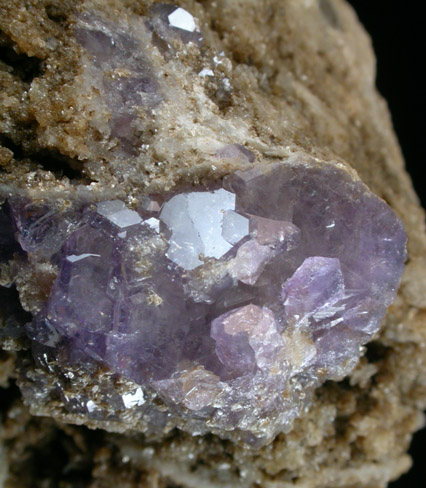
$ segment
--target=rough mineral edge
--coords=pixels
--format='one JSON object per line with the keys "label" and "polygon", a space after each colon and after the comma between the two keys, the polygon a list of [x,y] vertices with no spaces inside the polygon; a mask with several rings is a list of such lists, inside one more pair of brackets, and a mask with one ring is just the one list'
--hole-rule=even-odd
{"label": "rough mineral edge", "polygon": [[[346,432],[366,456],[379,466],[376,477],[366,482],[373,486],[384,486],[385,481],[398,474],[387,469],[388,463],[376,459],[386,459],[393,450],[396,469],[402,471],[406,466],[402,452],[405,448],[410,433],[421,425],[420,409],[425,405],[424,380],[420,372],[425,358],[420,346],[424,341],[424,313],[414,307],[425,307],[421,297],[426,296],[425,283],[415,270],[425,268],[424,214],[419,207],[408,180],[402,172],[402,159],[390,128],[389,118],[383,103],[377,99],[372,87],[374,76],[371,51],[363,33],[356,24],[352,12],[341,2],[332,2],[338,15],[338,20],[346,32],[332,30],[329,26],[318,29],[319,15],[310,2],[286,2],[286,14],[290,23],[296,18],[307,20],[298,23],[304,43],[312,37],[312,43],[316,44],[326,37],[333,58],[332,66],[346,65],[344,56],[350,57],[348,62],[351,84],[342,83],[343,90],[338,87],[342,80],[336,73],[337,89],[332,79],[306,87],[306,79],[302,79],[303,71],[312,70],[311,79],[324,81],[321,65],[311,62],[315,58],[306,43],[299,48],[288,36],[283,44],[296,45],[297,59],[301,65],[295,73],[298,78],[297,93],[291,83],[286,85],[287,93],[293,93],[296,100],[314,105],[317,109],[310,114],[317,122],[327,120],[342,137],[333,137],[334,131],[324,123],[313,129],[312,120],[307,121],[306,128],[297,127],[289,137],[310,152],[332,152],[351,163],[375,192],[385,197],[403,217],[409,236],[410,262],[405,274],[402,291],[387,317],[386,326],[378,344],[392,349],[387,360],[380,360],[378,364],[361,362],[360,366],[351,377],[352,393],[340,393],[340,404],[346,396],[353,399],[339,407],[342,416],[350,416]],[[271,4],[263,6],[257,2],[253,11],[247,10],[241,18],[241,24],[234,25],[233,1],[226,4],[227,16],[218,13],[225,7],[221,1],[217,6],[205,6],[209,11],[206,15],[219,17],[223,28],[229,35],[226,42],[236,50],[240,59],[247,55],[257,60],[267,51],[273,58],[277,41],[274,37],[266,47],[264,41],[273,29],[269,21],[255,26],[255,18],[264,18]],[[299,483],[314,483],[291,453],[303,448],[305,436],[289,435],[285,439],[277,440],[275,455],[270,461],[270,466],[259,475],[265,482],[279,472],[280,468],[298,472]],[[32,22],[35,14],[22,9],[19,15],[15,14],[17,22],[4,28],[29,56],[37,53],[42,57],[48,53],[38,25]],[[380,381],[372,391],[378,405],[369,407],[369,414],[358,415],[351,405],[360,392],[369,388],[370,378],[377,374],[378,368],[388,373],[379,375]],[[331,441],[333,434],[328,434],[327,440],[339,454],[337,465],[344,466],[351,455],[345,441],[337,445]],[[323,443],[314,453],[310,450],[310,466],[321,466],[325,475],[331,471],[325,468],[320,452],[327,452],[327,444]],[[332,104],[338,124],[311,92],[324,87],[326,92],[321,95]],[[12,80],[8,86],[11,104],[21,100],[20,82]],[[357,76],[370,80],[364,96],[352,94]],[[341,468],[341,486],[351,486],[353,479],[351,472]],[[286,151],[285,145],[269,151],[266,144],[257,146],[266,153],[283,155]],[[335,38],[345,45],[344,55],[332,48]],[[293,121],[300,120],[295,110],[288,106],[279,110],[294,116]],[[194,440],[182,438],[180,445],[195,448]],[[41,25],[45,25],[59,36],[63,36],[56,27],[42,20]],[[272,109],[267,115],[275,127],[281,127],[281,123],[272,116]],[[189,463],[184,450],[179,455],[179,464]],[[333,420],[324,425],[324,432],[333,432]],[[259,456],[264,467],[269,455],[267,450]],[[357,114],[354,122],[348,123],[345,113]],[[19,139],[20,135],[13,125],[8,130]],[[45,176],[46,188],[57,183]],[[321,411],[325,412],[327,403],[320,397]],[[22,28],[31,33],[29,37],[19,35]],[[352,459],[359,470],[364,461]],[[183,6],[189,10],[193,9],[193,4],[182,2]],[[342,92],[349,103],[349,110],[342,101]],[[327,481],[318,480],[318,486],[328,486]],[[318,425],[318,415],[308,422]],[[356,110],[349,101],[356,98]],[[253,458],[247,458],[246,466],[253,463]],[[309,12],[316,12],[312,18],[305,15]],[[204,14],[199,10],[196,14],[202,19]],[[365,60],[359,63],[356,53]],[[306,423],[298,426],[302,433]],[[311,139],[304,138],[303,134],[311,134]],[[284,21],[275,15],[276,23]],[[97,462],[100,468],[103,461],[100,457]],[[159,458],[166,459],[165,454],[158,454]],[[259,63],[259,69],[264,70],[265,66]],[[42,111],[40,105],[38,109],[42,120]],[[396,461],[401,454],[401,465]],[[45,122],[51,116],[46,112]],[[315,439],[312,444],[320,446]],[[210,465],[212,471],[218,466]],[[99,480],[103,476],[98,470]],[[280,33],[287,31],[280,27]],[[333,99],[326,93],[333,93]],[[330,412],[328,418],[334,419]],[[202,458],[200,450],[197,455]]]}

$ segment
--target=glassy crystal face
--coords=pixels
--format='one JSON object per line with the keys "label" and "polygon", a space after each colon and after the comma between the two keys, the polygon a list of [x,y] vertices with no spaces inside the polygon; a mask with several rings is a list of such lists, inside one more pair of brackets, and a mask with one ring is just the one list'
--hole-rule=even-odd
{"label": "glassy crystal face", "polygon": [[[138,205],[139,213],[118,200],[101,202],[75,213],[75,223],[62,227],[56,223],[69,215],[49,210],[49,205],[40,207],[36,222],[19,217],[27,206],[18,200],[11,201],[20,243],[29,254],[39,252],[37,245],[46,247],[46,240],[38,238],[41,227],[48,236],[50,226],[58,234],[49,259],[57,262],[60,268],[44,310],[26,328],[32,341],[54,349],[58,343],[93,359],[137,383],[140,389],[124,402],[130,407],[145,404],[144,390],[158,394],[176,419],[184,419],[183,428],[200,432],[211,431],[228,438],[235,431],[244,442],[260,446],[288,427],[309,399],[310,392],[327,379],[340,379],[352,369],[359,358],[360,348],[378,331],[387,306],[393,301],[404,266],[406,237],[402,224],[390,208],[363,184],[332,164],[312,165],[295,161],[233,173],[212,189],[200,187],[163,196],[144,197]],[[62,248],[57,249],[58,239],[62,239]]]}

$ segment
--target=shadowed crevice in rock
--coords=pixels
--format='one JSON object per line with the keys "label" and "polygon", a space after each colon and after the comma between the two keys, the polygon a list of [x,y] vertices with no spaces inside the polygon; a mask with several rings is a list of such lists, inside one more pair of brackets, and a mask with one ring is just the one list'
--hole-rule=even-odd
{"label": "shadowed crevice in rock", "polygon": [[20,160],[27,158],[39,165],[45,170],[54,173],[58,179],[64,176],[68,177],[71,180],[78,180],[84,178],[82,171],[83,171],[83,163],[76,158],[71,158],[62,154],[57,150],[53,148],[49,149],[41,149],[35,152],[26,152],[21,145],[17,144],[9,137],[0,133],[0,145],[9,149],[12,151],[16,160]]}
{"label": "shadowed crevice in rock", "polygon": [[41,75],[43,70],[42,67],[42,60],[35,57],[30,57],[23,53],[21,54],[17,53],[12,42],[4,33],[0,33],[0,60],[13,69],[12,73],[23,81],[26,82],[30,82],[35,78]]}
{"label": "shadowed crevice in rock", "polygon": [[45,5],[45,9],[47,17],[52,21],[56,23],[63,24],[65,23],[68,17],[68,13],[66,12],[66,8],[64,5],[66,2],[56,0],[52,0]]}
{"label": "shadowed crevice in rock", "polygon": [[10,207],[6,201],[3,205],[0,205],[0,263],[7,262],[12,258],[14,253],[20,250],[19,244],[17,242],[14,236],[14,229],[12,221],[10,211]]}
{"label": "shadowed crevice in rock", "polygon": [[16,439],[7,439],[7,431],[5,442],[11,454],[8,460],[10,464],[9,479],[13,483],[9,486],[19,486],[29,488],[41,486],[52,487],[60,486],[76,488],[84,488],[90,485],[95,461],[95,446],[102,444],[103,433],[99,431],[95,432],[81,427],[75,427],[65,430],[59,428],[50,419],[36,419],[29,417],[24,407],[17,402],[11,404],[9,423],[11,430],[15,422],[14,413],[20,413],[25,423],[22,430],[21,435],[27,439],[25,444]]}
{"label": "shadowed crevice in rock", "polygon": [[15,286],[8,287],[0,286],[0,346],[3,338],[20,339],[24,336],[24,325],[32,319],[32,315],[24,310],[20,302],[18,293]]}
{"label": "shadowed crevice in rock", "polygon": [[385,360],[391,351],[389,347],[384,346],[384,345],[377,341],[374,341],[366,345],[366,353],[365,355],[369,363],[377,363],[381,361]]}

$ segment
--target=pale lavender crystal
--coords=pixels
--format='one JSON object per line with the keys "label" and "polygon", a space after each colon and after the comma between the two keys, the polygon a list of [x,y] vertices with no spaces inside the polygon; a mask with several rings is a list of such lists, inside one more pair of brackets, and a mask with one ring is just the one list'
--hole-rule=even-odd
{"label": "pale lavender crystal", "polygon": [[[344,306],[338,307],[337,303],[345,298],[345,292],[344,281],[339,259],[335,258],[312,257],[306,259],[290,278],[283,286],[283,302],[286,315],[290,321],[292,317],[296,322],[302,321],[311,316],[315,319],[331,318],[337,311],[344,310]],[[340,321],[344,320],[340,317]]]}
{"label": "pale lavender crystal", "polygon": [[216,341],[215,350],[220,361],[225,366],[224,370],[228,378],[238,376],[242,376],[255,372],[256,368],[267,369],[275,362],[275,357],[283,347],[283,340],[280,335],[278,325],[272,312],[266,308],[264,308],[251,304],[241,308],[233,310],[212,320],[210,336]]}
{"label": "pale lavender crystal", "polygon": [[81,205],[71,208],[60,208],[60,205],[52,204],[52,202],[32,202],[29,198],[13,197],[9,201],[17,238],[22,250],[31,253],[34,258],[43,260],[51,257],[59,251],[68,235],[78,227],[81,216]]}
{"label": "pale lavender crystal", "polygon": [[250,234],[262,245],[269,245],[273,247],[284,247],[288,250],[297,246],[300,239],[300,231],[295,225],[290,222],[283,221],[279,221],[258,216],[251,215],[249,216]]}
{"label": "pale lavender crystal", "polygon": [[[359,360],[360,348],[378,331],[386,309],[395,296],[404,265],[406,236],[402,224],[390,208],[344,170],[329,164],[313,165],[295,160],[235,173],[209,189],[201,187],[159,196],[141,197],[135,211],[119,200],[107,201],[68,213],[48,204],[28,213],[29,203],[19,199],[10,200],[21,247],[30,254],[59,264],[59,272],[44,310],[25,328],[36,349],[43,346],[55,352],[66,348],[69,357],[87,357],[136,382],[143,394],[159,394],[175,424],[192,432],[213,432],[257,446],[269,441],[276,433],[287,428],[309,399],[313,389],[325,380],[343,378]],[[154,405],[146,410],[147,421],[155,424]],[[95,414],[95,405],[85,405],[89,415]]]}
{"label": "pale lavender crystal", "polygon": [[257,240],[251,239],[240,246],[235,257],[232,262],[231,276],[244,283],[250,285],[254,285],[260,276],[267,264],[271,261],[275,254],[274,250],[267,246],[260,245]]}
{"label": "pale lavender crystal", "polygon": [[[144,141],[140,134],[141,130],[136,125],[138,107],[150,113],[162,100],[159,85],[153,71],[151,63],[144,51],[143,43],[128,26],[113,23],[94,13],[84,13],[78,20],[75,36],[80,45],[85,48],[93,63],[90,69],[91,82],[97,87],[111,113],[110,126],[111,136],[117,138],[123,151],[130,154],[136,154],[140,146]],[[145,28],[142,23],[138,28],[145,32]]]}
{"label": "pale lavender crystal", "polygon": [[138,209],[142,215],[149,216],[157,216],[159,213],[164,202],[164,198],[159,195],[153,195],[149,196],[143,196]]}
{"label": "pale lavender crystal", "polygon": [[249,163],[253,163],[255,160],[255,156],[253,152],[249,150],[241,144],[230,144],[216,151],[216,156],[221,159],[225,159],[236,160],[245,162]]}

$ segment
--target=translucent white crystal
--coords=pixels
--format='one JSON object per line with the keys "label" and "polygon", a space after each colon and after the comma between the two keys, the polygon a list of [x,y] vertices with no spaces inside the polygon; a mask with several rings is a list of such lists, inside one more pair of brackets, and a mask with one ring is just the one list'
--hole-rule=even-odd
{"label": "translucent white crystal", "polygon": [[125,228],[130,226],[139,224],[142,220],[141,216],[135,211],[127,208],[123,202],[119,200],[115,200],[113,201],[108,201],[102,202],[97,205],[97,209],[99,214],[105,217],[109,220],[114,224],[121,228]]}
{"label": "translucent white crystal", "polygon": [[97,205],[97,210],[99,214],[104,216],[108,218],[109,216],[126,208],[126,207],[123,201],[119,200],[109,200],[111,201],[107,201],[99,202]]}
{"label": "translucent white crystal", "polygon": [[84,254],[76,255],[70,255],[66,257],[66,260],[72,263],[77,262],[86,258],[91,257],[100,257],[100,255],[96,254],[86,253],[82,253]]}
{"label": "translucent white crystal", "polygon": [[130,408],[143,405],[146,402],[142,388],[137,388],[134,392],[122,395],[122,399],[125,407]]}
{"label": "translucent white crystal", "polygon": [[160,223],[159,219],[153,217],[151,218],[146,220],[145,223],[151,227],[151,228],[157,232],[159,232],[160,227]]}
{"label": "translucent white crystal", "polygon": [[207,257],[220,258],[233,247],[222,236],[222,224],[225,211],[235,209],[235,194],[222,189],[211,192],[197,192],[177,195],[164,204],[160,216],[160,220],[167,225],[172,234],[170,241],[170,246],[167,252],[167,257],[183,268],[190,270],[202,264],[199,258],[200,253]]}
{"label": "translucent white crystal", "polygon": [[208,68],[204,68],[199,72],[199,76],[201,77],[212,76],[210,77],[214,76],[214,72],[210,69]]}
{"label": "translucent white crystal", "polygon": [[86,405],[86,407],[89,413],[91,413],[97,409],[98,408],[96,404],[91,400],[89,400]]}
{"label": "translucent white crystal", "polygon": [[168,15],[168,19],[170,24],[170,26],[184,30],[189,32],[193,32],[197,30],[197,28],[194,17],[188,12],[182,8],[177,8],[175,11]]}

